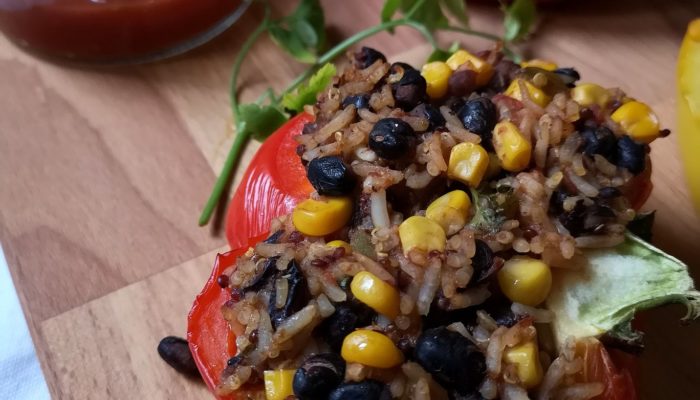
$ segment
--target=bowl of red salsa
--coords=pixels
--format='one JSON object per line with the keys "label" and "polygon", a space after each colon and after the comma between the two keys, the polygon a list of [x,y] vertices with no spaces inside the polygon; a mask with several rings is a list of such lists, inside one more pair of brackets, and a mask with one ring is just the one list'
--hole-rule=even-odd
{"label": "bowl of red salsa", "polygon": [[82,62],[113,63],[143,62],[177,55],[204,43],[222,32],[235,22],[250,4],[251,0],[0,0],[0,30],[11,40],[22,47],[39,54]]}

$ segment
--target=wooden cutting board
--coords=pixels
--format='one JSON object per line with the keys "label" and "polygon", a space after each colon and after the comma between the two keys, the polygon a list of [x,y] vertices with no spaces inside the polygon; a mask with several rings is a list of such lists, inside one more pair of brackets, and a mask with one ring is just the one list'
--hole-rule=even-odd
{"label": "wooden cutting board", "polygon": [[[184,336],[186,315],[193,298],[208,277],[215,253],[226,249],[222,236],[195,223],[232,139],[227,87],[233,57],[262,15],[253,9],[227,33],[188,55],[157,64],[111,69],[92,69],[56,65],[31,57],[0,37],[0,237],[52,395],[61,399],[181,399],[210,398],[201,384],[178,376],[158,358],[155,349],[160,337],[172,334]],[[581,1],[544,11],[539,29],[528,45],[530,54],[576,67],[585,80],[619,87],[651,104],[666,126],[674,130],[674,61],[685,26],[692,17],[700,15],[700,3],[692,0],[640,0],[599,2]],[[645,314],[648,349],[641,359],[640,386],[643,399],[696,398],[700,383],[695,377],[700,366],[699,326],[679,328],[680,306]],[[692,212],[674,136],[653,143],[655,191],[646,208],[657,210],[656,243],[666,250],[700,269],[700,219]],[[257,45],[245,64],[243,99],[253,98],[270,84],[279,88],[303,69],[265,40]],[[342,37],[376,22],[381,1],[344,2],[324,1],[333,37]],[[401,28],[393,38],[384,33],[365,42],[395,59],[408,59],[418,65],[427,51],[416,32]],[[499,32],[498,11],[481,4],[471,6],[474,28]],[[489,45],[486,41],[470,40],[466,43],[476,49]],[[257,146],[251,145],[244,156],[247,163]]]}

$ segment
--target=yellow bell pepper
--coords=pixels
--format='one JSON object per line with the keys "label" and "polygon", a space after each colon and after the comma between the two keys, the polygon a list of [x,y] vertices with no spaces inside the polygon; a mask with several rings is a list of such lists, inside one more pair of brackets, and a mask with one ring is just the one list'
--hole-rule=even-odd
{"label": "yellow bell pepper", "polygon": [[696,210],[700,215],[700,159],[697,152],[700,147],[700,17],[690,23],[679,53],[677,69],[677,93],[678,137],[682,158],[684,162],[686,179]]}

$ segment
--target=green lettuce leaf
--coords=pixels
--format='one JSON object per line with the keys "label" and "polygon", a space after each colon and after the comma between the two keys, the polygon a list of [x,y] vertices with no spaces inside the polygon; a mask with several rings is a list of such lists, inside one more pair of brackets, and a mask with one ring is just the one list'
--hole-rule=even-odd
{"label": "green lettuce leaf", "polygon": [[687,265],[629,233],[625,242],[612,249],[599,249],[586,251],[582,268],[573,270],[557,269],[553,272],[552,290],[546,303],[547,307],[555,313],[553,326],[558,343],[562,344],[567,337],[580,338],[607,334],[622,340],[639,341],[639,333],[633,330],[630,323],[637,311],[671,303],[681,303],[687,306],[688,312],[684,319],[694,319],[700,317],[700,293],[694,288],[693,279],[689,276]]}
{"label": "green lettuce leaf", "polygon": [[295,91],[284,94],[282,100],[282,104],[284,108],[298,112],[302,111],[305,105],[315,103],[317,95],[327,87],[336,73],[336,68],[332,63],[328,63],[323,66],[313,75],[312,75],[307,84],[301,86]]}

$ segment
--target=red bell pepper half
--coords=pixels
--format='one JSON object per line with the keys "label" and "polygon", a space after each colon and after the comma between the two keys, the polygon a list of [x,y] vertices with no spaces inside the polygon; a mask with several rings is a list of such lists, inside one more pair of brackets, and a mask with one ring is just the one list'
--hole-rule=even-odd
{"label": "red bell pepper half", "polygon": [[[312,190],[296,151],[297,144],[293,137],[301,133],[304,125],[314,119],[311,115],[303,113],[293,118],[267,139],[256,154],[237,189],[229,206],[226,231],[232,251],[217,255],[214,269],[202,292],[198,295],[188,317],[188,339],[190,348],[204,381],[211,390],[215,389],[228,359],[235,355],[235,338],[221,312],[221,306],[231,298],[230,292],[217,284],[217,279],[225,269],[235,264],[236,259],[250,247],[267,236],[271,219],[289,213],[299,201],[308,197]],[[627,359],[617,367],[604,347],[596,341],[597,345],[590,345],[583,349],[586,363],[582,376],[583,382],[603,382],[606,391],[597,400],[635,400],[636,396],[633,380],[629,371],[632,363]],[[646,182],[640,182],[640,190],[633,195],[640,197],[632,203],[639,207],[649,195],[651,183],[647,176]],[[224,399],[233,399],[242,396],[229,396]]]}

